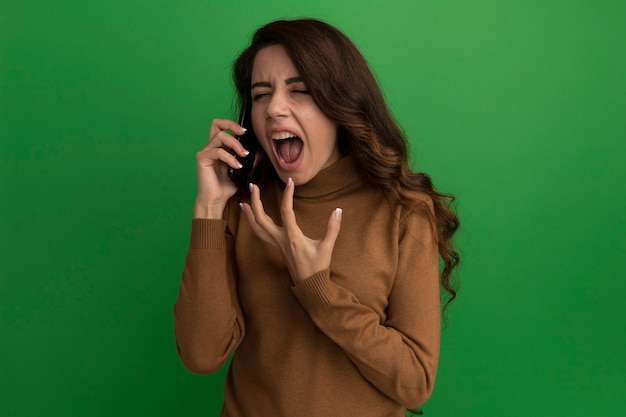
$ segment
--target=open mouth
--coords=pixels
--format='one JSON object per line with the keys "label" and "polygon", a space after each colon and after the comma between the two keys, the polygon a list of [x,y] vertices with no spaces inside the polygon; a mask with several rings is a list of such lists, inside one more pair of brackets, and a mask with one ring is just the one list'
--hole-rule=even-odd
{"label": "open mouth", "polygon": [[297,136],[290,132],[280,132],[272,134],[272,139],[274,142],[275,153],[280,161],[288,165],[295,163],[301,157],[303,146],[303,141]]}

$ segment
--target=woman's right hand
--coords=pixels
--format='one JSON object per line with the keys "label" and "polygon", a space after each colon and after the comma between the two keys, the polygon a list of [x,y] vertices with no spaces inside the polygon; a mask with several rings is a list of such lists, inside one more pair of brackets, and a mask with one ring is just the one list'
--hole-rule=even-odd
{"label": "woman's right hand", "polygon": [[234,136],[226,132],[226,129],[238,135],[242,135],[246,130],[237,123],[226,119],[214,119],[211,124],[209,132],[209,139],[207,145],[196,154],[196,162],[198,190],[194,207],[194,218],[202,218],[221,219],[227,202],[236,192],[237,188],[228,175],[228,168],[239,169],[240,164],[230,150],[243,157],[248,152]]}

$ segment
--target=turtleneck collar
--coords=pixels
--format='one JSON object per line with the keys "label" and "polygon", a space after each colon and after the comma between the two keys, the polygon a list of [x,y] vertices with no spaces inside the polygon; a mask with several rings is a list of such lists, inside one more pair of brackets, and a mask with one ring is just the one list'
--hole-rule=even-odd
{"label": "turtleneck collar", "polygon": [[355,159],[350,156],[346,156],[328,167],[324,168],[312,179],[308,182],[295,188],[295,197],[306,198],[310,198],[321,197],[328,194],[334,193],[346,188],[350,185],[362,181],[363,177]]}

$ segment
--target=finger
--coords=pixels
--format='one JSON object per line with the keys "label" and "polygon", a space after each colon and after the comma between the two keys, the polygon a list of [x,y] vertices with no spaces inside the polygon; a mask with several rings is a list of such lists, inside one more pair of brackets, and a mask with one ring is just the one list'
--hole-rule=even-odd
{"label": "finger", "polygon": [[274,246],[278,247],[277,243],[274,240],[263,228],[260,227],[256,221],[255,217],[249,204],[244,203],[240,203],[240,206],[246,217],[250,225],[254,232],[259,238],[268,243]]}
{"label": "finger", "polygon": [[293,180],[289,178],[283,193],[283,198],[281,204],[281,216],[283,223],[288,235],[292,235],[295,231],[301,233],[296,221],[295,213],[293,209],[293,199],[295,187]]}
{"label": "finger", "polygon": [[232,120],[226,119],[213,119],[209,129],[209,138],[212,138],[220,132],[220,131],[229,130],[238,135],[242,135],[245,133],[246,129],[241,126],[236,122]]}
{"label": "finger", "polygon": [[251,196],[250,197],[251,204],[250,204],[256,223],[277,242],[280,240],[280,229],[265,211],[260,196],[260,188],[254,184],[249,184]]}
{"label": "finger", "polygon": [[332,252],[341,227],[341,222],[343,213],[341,208],[336,208],[332,213],[329,219],[327,226],[326,233],[324,237],[320,243],[320,247],[324,250]]}
{"label": "finger", "polygon": [[237,154],[242,157],[246,157],[249,153],[237,138],[234,137],[228,133],[220,130],[214,136],[210,137],[208,142],[204,149],[223,148],[234,151]]}
{"label": "finger", "polygon": [[217,160],[221,161],[234,169],[238,169],[242,167],[242,164],[238,161],[234,155],[223,148],[206,148],[196,154],[196,159],[199,166],[205,165],[210,166],[214,164]]}

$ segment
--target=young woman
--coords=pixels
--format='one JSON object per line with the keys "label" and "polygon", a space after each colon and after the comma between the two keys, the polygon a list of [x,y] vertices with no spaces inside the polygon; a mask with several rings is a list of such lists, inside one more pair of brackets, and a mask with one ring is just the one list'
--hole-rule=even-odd
{"label": "young woman", "polygon": [[440,285],[449,294],[448,301],[456,296],[449,275],[459,260],[450,241],[459,224],[448,203],[452,197],[437,192],[426,175],[410,171],[405,138],[390,114],[368,65],[351,41],[336,28],[316,20],[275,21],[257,30],[249,47],[237,58],[232,71],[240,102],[250,113],[250,134],[259,145],[249,186],[239,190],[227,173],[242,168],[236,156],[244,157],[248,152],[235,137],[246,132],[236,121],[216,119],[211,124],[208,144],[197,154],[198,191],[194,209],[190,245],[174,310],[177,347],[183,363],[193,372],[210,373],[219,369],[232,355],[226,382],[222,416],[238,417],[267,416],[399,416],[425,402],[433,390],[438,361],[440,333]]}

